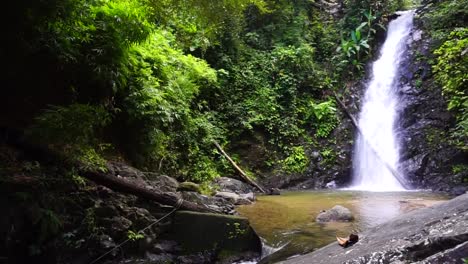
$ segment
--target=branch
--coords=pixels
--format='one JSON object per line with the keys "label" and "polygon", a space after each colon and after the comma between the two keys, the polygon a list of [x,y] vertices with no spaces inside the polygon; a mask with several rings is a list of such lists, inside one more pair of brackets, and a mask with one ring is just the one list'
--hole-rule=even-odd
{"label": "branch", "polygon": [[265,190],[254,181],[248,177],[246,173],[234,162],[231,158],[221,147],[216,141],[213,141],[213,143],[216,147],[221,153],[231,164],[239,173],[241,177],[251,185],[255,187],[263,193],[266,193]]}

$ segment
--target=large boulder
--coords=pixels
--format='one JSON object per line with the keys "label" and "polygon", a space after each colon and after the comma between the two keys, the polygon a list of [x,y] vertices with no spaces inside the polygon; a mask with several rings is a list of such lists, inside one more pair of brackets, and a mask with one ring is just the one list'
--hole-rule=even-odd
{"label": "large boulder", "polygon": [[201,204],[202,204],[216,211],[222,212],[226,214],[231,214],[231,215],[236,213],[234,205],[234,203],[229,201],[222,197],[214,196],[208,196],[200,194],[196,192],[181,192],[182,197],[183,199],[194,203]]}
{"label": "large boulder", "polygon": [[247,184],[241,181],[235,179],[224,177],[218,177],[215,182],[218,186],[219,184],[220,189],[218,189],[222,192],[233,192],[239,194],[247,193],[252,192],[252,188]]}
{"label": "large boulder", "polygon": [[245,205],[250,204],[253,202],[248,198],[254,195],[240,195],[235,193],[229,192],[217,192],[215,195],[215,197],[221,197],[236,205]]}
{"label": "large boulder", "polygon": [[346,222],[354,220],[354,218],[350,210],[347,208],[340,205],[337,205],[332,208],[328,210],[322,212],[316,217],[316,221],[319,222]]}
{"label": "large boulder", "polygon": [[178,242],[184,254],[190,254],[207,251],[215,251],[217,262],[226,262],[226,260],[233,261],[249,258],[253,255],[260,256],[262,247],[261,240],[250,225],[248,219],[243,217],[217,214],[203,213],[184,211],[178,211],[175,215],[172,227],[172,231],[169,235],[169,238]]}

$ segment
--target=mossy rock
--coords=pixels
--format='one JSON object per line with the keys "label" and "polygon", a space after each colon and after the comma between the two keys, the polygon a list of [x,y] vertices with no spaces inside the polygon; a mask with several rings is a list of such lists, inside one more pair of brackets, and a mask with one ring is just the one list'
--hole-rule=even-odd
{"label": "mossy rock", "polygon": [[191,182],[183,182],[181,183],[180,183],[177,189],[177,191],[183,191],[192,192],[196,192],[201,194],[201,188],[198,184]]}
{"label": "mossy rock", "polygon": [[173,240],[178,241],[185,253],[190,254],[201,252],[212,251],[217,255],[218,260],[232,259],[234,257],[241,259],[246,256],[260,255],[262,246],[260,239],[250,225],[247,218],[237,216],[184,211],[180,211],[175,214],[172,231],[170,235]]}

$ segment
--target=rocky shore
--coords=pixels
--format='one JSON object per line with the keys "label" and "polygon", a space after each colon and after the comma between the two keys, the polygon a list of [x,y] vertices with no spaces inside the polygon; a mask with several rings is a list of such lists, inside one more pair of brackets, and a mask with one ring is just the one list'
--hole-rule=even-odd
{"label": "rocky shore", "polygon": [[360,240],[353,246],[346,248],[342,248],[335,242],[316,251],[299,257],[289,259],[279,263],[288,264],[307,264],[311,263],[320,264],[332,264],[345,263],[349,264],[400,263],[436,264],[441,263],[464,263],[462,259],[468,257],[468,193],[451,200],[434,206],[413,211],[398,217],[386,223],[377,226],[360,235]]}

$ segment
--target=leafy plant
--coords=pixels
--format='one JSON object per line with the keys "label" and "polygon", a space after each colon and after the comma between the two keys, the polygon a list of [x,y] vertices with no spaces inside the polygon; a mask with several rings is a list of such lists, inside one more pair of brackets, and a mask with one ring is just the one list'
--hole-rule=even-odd
{"label": "leafy plant", "polygon": [[127,238],[131,241],[136,241],[144,238],[145,237],[144,234],[143,234],[139,232],[135,232],[131,230],[128,230],[127,234]]}
{"label": "leafy plant", "polygon": [[297,147],[292,147],[290,151],[290,155],[285,159],[282,162],[282,167],[286,172],[293,173],[301,173],[305,171],[305,170],[309,164],[309,160],[305,153],[305,151],[303,146],[295,146]]}
{"label": "leafy plant", "polygon": [[448,109],[456,113],[457,123],[453,134],[461,147],[466,146],[466,135],[468,132],[468,95],[466,91],[468,84],[468,58],[467,54],[468,46],[468,28],[456,28],[449,36],[447,40],[437,49],[433,52],[437,57],[436,63],[433,67],[435,78],[442,86],[443,95],[448,99]]}

